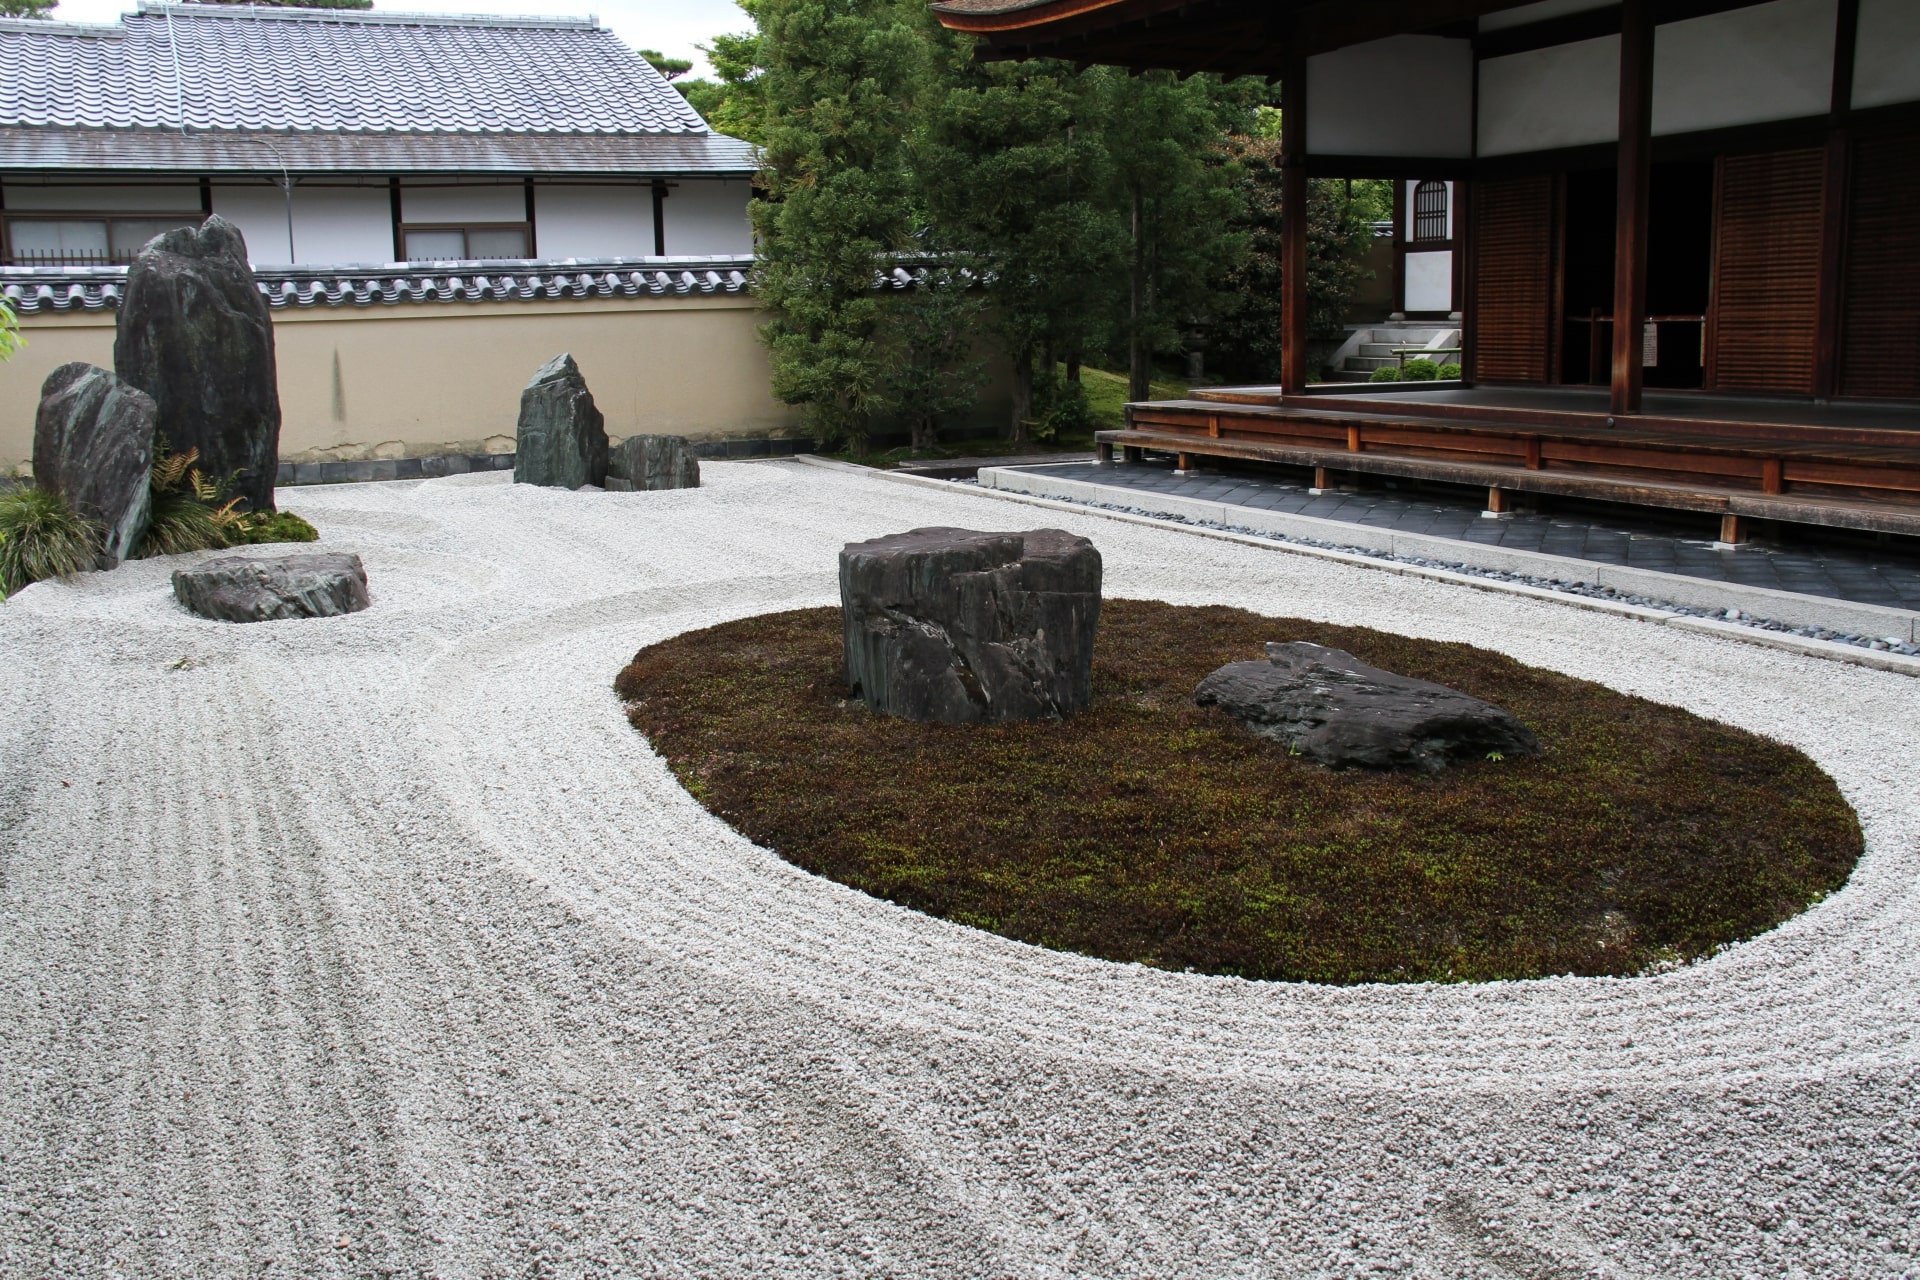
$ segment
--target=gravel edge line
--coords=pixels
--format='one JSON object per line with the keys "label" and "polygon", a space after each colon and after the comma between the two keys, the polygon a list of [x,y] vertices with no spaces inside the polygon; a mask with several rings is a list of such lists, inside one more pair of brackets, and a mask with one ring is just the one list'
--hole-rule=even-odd
{"label": "gravel edge line", "polygon": [[873,469],[808,454],[796,454],[789,460],[805,465],[862,474],[894,483],[936,487],[947,492],[966,492],[990,499],[1053,510],[1080,512],[1122,522],[1175,530],[1194,535],[1506,594],[1673,627],[1681,630],[1920,678],[1920,657],[1764,629],[1765,619],[1755,619],[1752,623],[1697,616],[1660,603],[1635,604],[1499,579],[1467,567],[1441,568],[1390,558],[1388,554],[1317,546],[1275,535],[1246,534],[1197,522],[1146,515],[1096,504],[1041,496]]}

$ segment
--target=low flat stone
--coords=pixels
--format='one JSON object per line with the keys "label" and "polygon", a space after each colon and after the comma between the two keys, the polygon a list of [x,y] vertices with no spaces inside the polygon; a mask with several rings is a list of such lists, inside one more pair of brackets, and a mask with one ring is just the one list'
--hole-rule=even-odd
{"label": "low flat stone", "polygon": [[1490,755],[1516,756],[1540,754],[1539,741],[1514,715],[1496,706],[1444,686],[1377,669],[1340,650],[1307,642],[1267,643],[1268,660],[1231,663],[1209,674],[1196,689],[1197,704],[1222,708],[1253,732],[1286,744],[1290,750],[1331,767],[1439,771],[1451,763]]}
{"label": "low flat stone", "polygon": [[36,485],[64,497],[77,513],[101,526],[102,538],[97,567],[109,570],[134,553],[147,526],[150,508],[150,476],[158,410],[152,398],[107,370],[77,361],[56,368],[45,381],[34,427],[33,470]]}
{"label": "low flat stone", "polygon": [[370,604],[365,571],[359,556],[346,553],[308,553],[273,557],[223,557],[172,573],[172,584],[177,600],[194,614],[217,620],[244,622],[339,616],[365,609]]}
{"label": "low flat stone", "polygon": [[607,475],[609,447],[603,418],[571,354],[563,353],[539,369],[522,393],[517,429],[514,480],[518,483],[573,489],[602,484]]}
{"label": "low flat stone", "polygon": [[699,464],[691,446],[682,436],[643,434],[626,437],[609,451],[605,487],[611,491],[649,491],[699,487],[700,482]]}
{"label": "low flat stone", "polygon": [[1100,609],[1101,557],[1089,540],[1053,529],[1008,533],[930,527],[846,546],[839,557],[847,684],[875,711],[915,720],[951,723],[997,723],[1068,716],[1087,707],[1093,647]]}

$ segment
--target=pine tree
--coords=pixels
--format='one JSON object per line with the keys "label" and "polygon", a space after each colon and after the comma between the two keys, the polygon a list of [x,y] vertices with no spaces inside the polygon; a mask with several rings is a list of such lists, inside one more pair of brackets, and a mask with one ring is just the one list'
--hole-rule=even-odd
{"label": "pine tree", "polygon": [[871,416],[884,402],[883,349],[876,340],[883,308],[874,288],[876,274],[912,246],[913,223],[905,142],[912,117],[910,101],[923,73],[925,45],[918,31],[918,0],[754,0],[749,9],[761,28],[755,88],[764,119],[761,183],[766,198],[751,205],[760,256],[755,286],[773,316],[761,331],[771,355],[774,395],[802,408],[816,440],[824,448],[845,440],[863,446]]}
{"label": "pine tree", "polygon": [[0,0],[0,16],[34,18],[47,18],[58,0]]}

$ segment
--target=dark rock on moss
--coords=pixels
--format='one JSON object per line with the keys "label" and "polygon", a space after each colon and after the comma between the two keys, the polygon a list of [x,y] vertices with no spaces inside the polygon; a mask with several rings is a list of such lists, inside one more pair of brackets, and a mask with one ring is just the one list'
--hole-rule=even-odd
{"label": "dark rock on moss", "polygon": [[172,573],[172,584],[177,600],[192,612],[216,620],[243,622],[337,616],[365,609],[370,603],[365,570],[358,555],[342,553],[310,553],[275,557],[223,557]]}
{"label": "dark rock on moss", "polygon": [[627,437],[609,451],[605,488],[614,491],[648,491],[698,487],[700,482],[699,463],[689,443],[680,436],[648,434]]}
{"label": "dark rock on moss", "polygon": [[1052,529],[1015,533],[989,533],[949,528],[930,528],[849,545],[840,554],[840,578],[847,682],[872,710],[909,719],[953,723],[998,723],[1073,715],[1089,703],[1092,650],[1100,612],[1101,557],[1089,540]]}
{"label": "dark rock on moss", "polygon": [[254,511],[273,511],[281,423],[273,331],[268,305],[257,287],[240,230],[215,214],[198,229],[180,228],[153,239],[139,254],[129,272],[125,296],[118,316],[114,358],[118,375],[153,398],[158,410],[157,432],[176,453],[199,450],[198,468],[211,477],[240,473],[232,491]]}
{"label": "dark rock on moss", "polygon": [[1228,663],[1199,683],[1194,699],[1202,706],[1218,706],[1253,731],[1328,766],[1437,771],[1454,762],[1499,754],[1503,756],[1535,755],[1542,750],[1535,736],[1508,711],[1444,686],[1383,671],[1339,650],[1307,642],[1265,645],[1269,660]]}
{"label": "dark rock on moss", "polygon": [[34,483],[65,498],[77,514],[98,524],[103,532],[98,567],[109,570],[131,554],[147,527],[150,505],[150,475],[157,417],[154,400],[107,370],[77,361],[57,368],[45,381],[36,417],[33,450]]}
{"label": "dark rock on moss", "polygon": [[516,439],[514,482],[571,489],[604,483],[608,465],[608,441],[603,418],[571,354],[563,353],[542,367],[522,392]]}

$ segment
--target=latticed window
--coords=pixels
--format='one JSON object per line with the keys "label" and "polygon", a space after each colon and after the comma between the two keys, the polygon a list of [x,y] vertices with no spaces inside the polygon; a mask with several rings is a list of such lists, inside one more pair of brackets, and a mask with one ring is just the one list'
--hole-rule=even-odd
{"label": "latticed window", "polygon": [[1448,239],[1448,193],[1446,183],[1428,179],[1419,183],[1414,191],[1414,241],[1435,241]]}

